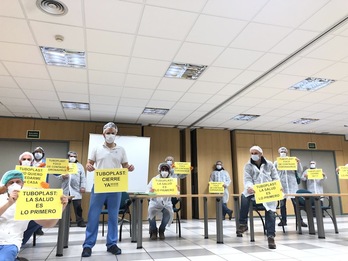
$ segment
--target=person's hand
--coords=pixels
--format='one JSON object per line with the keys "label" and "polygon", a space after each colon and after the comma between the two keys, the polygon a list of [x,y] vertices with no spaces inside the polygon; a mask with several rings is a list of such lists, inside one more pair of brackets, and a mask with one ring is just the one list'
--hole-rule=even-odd
{"label": "person's hand", "polygon": [[61,175],[63,179],[68,179],[69,178],[69,174],[64,174],[66,175]]}
{"label": "person's hand", "polygon": [[223,187],[226,188],[227,187],[226,184],[223,184]]}
{"label": "person's hand", "polygon": [[339,172],[340,168],[338,166],[336,169],[337,174]]}
{"label": "person's hand", "polygon": [[154,189],[152,188],[150,188],[149,192],[153,193],[154,191]]}
{"label": "person's hand", "polygon": [[300,162],[300,159],[296,157],[297,164],[298,163]]}
{"label": "person's hand", "polygon": [[62,206],[63,204],[63,209],[67,206],[69,199],[69,197],[65,195],[63,195],[60,197],[61,201]]}
{"label": "person's hand", "polygon": [[177,185],[177,191],[180,192],[180,187],[181,186]]}
{"label": "person's hand", "polygon": [[86,191],[84,187],[81,187],[80,190],[81,193],[85,193],[85,191]]}
{"label": "person's hand", "polygon": [[253,188],[251,187],[247,188],[248,195],[249,194],[254,194],[255,192]]}
{"label": "person's hand", "polygon": [[128,166],[128,171],[132,172],[135,168],[132,164]]}
{"label": "person's hand", "polygon": [[9,200],[10,205],[14,204],[18,198],[19,192],[18,190],[16,190],[12,191],[9,195],[8,202]]}
{"label": "person's hand", "polygon": [[94,171],[95,169],[93,165],[89,163],[86,164],[86,169],[90,172]]}
{"label": "person's hand", "polygon": [[6,192],[7,190],[6,186],[0,186],[0,194],[2,194]]}

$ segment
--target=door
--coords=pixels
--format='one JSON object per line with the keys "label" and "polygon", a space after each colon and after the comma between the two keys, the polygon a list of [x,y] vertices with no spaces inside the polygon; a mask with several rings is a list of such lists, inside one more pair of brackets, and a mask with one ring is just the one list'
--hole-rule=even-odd
{"label": "door", "polygon": [[[321,168],[327,177],[324,183],[323,187],[324,193],[339,193],[339,188],[338,184],[339,180],[335,170],[336,168],[336,164],[335,155],[333,151],[319,151],[297,150],[291,150],[291,156],[295,156],[300,159],[304,170],[308,169],[310,161],[314,160],[316,163],[316,168]],[[333,197],[333,201],[336,214],[342,214],[341,206],[339,197]],[[301,188],[306,188],[302,181],[300,185]]]}

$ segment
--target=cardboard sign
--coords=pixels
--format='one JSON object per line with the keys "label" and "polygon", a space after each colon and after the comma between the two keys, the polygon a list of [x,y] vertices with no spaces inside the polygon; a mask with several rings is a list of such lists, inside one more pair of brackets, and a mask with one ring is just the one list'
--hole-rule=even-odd
{"label": "cardboard sign", "polygon": [[46,182],[47,172],[47,168],[43,168],[28,166],[24,166],[18,165],[14,168],[17,170],[21,171],[23,174],[24,175],[25,187],[36,188],[42,188],[41,184],[42,182]]}
{"label": "cardboard sign", "polygon": [[120,192],[123,192],[128,191],[128,169],[126,168],[116,168],[114,169],[103,169],[95,170],[94,173],[94,192],[97,193]]}
{"label": "cardboard sign", "polygon": [[152,188],[154,189],[154,193],[157,195],[174,195],[178,194],[177,181],[177,179],[173,178],[157,178],[159,179],[154,179],[152,182]]}
{"label": "cardboard sign", "polygon": [[339,169],[339,179],[348,179],[348,166],[340,166]]}
{"label": "cardboard sign", "polygon": [[54,219],[61,219],[62,215],[62,206],[60,197],[64,194],[62,189],[22,189],[19,194],[16,204],[15,220],[31,220]]}
{"label": "cardboard sign", "polygon": [[51,174],[67,174],[69,170],[69,161],[68,159],[52,158],[47,158],[46,161],[46,168],[48,169],[48,173]]}
{"label": "cardboard sign", "polygon": [[323,179],[323,174],[322,169],[307,169],[307,179]]}
{"label": "cardboard sign", "polygon": [[278,157],[277,160],[277,169],[280,170],[297,170],[297,164],[296,157]]}
{"label": "cardboard sign", "polygon": [[175,162],[174,167],[174,174],[180,175],[184,175],[191,174],[191,162]]}
{"label": "cardboard sign", "polygon": [[224,186],[223,188],[224,182],[209,182],[209,193],[224,193]]}
{"label": "cardboard sign", "polygon": [[284,198],[283,195],[282,188],[280,180],[274,180],[276,181],[267,182],[260,184],[255,184],[253,188],[255,192],[255,199],[257,204],[262,203],[271,202],[281,200]]}

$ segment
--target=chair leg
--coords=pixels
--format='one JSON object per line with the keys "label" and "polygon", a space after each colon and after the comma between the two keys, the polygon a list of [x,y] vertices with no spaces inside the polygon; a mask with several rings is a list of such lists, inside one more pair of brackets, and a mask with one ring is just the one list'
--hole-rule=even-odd
{"label": "chair leg", "polygon": [[[277,216],[281,223],[282,227],[283,233],[285,233],[285,230],[284,225],[281,218],[277,212],[275,212],[276,217]],[[296,222],[296,224],[297,224],[297,223]]]}
{"label": "chair leg", "polygon": [[33,246],[36,246],[36,232],[34,232],[33,235]]}
{"label": "chair leg", "polygon": [[264,235],[266,235],[266,231],[265,224],[264,220],[260,212],[256,210],[255,210],[260,218],[262,222],[263,225]]}
{"label": "chair leg", "polygon": [[177,213],[177,224],[179,228],[179,238],[181,238],[181,229],[180,216],[178,212]]}
{"label": "chair leg", "polygon": [[131,223],[132,225],[131,218],[131,214],[129,213],[128,212],[129,216],[129,221],[130,233],[130,237],[132,237],[132,226]]}
{"label": "chair leg", "polygon": [[104,214],[102,214],[102,235],[104,238],[104,223],[105,219]]}

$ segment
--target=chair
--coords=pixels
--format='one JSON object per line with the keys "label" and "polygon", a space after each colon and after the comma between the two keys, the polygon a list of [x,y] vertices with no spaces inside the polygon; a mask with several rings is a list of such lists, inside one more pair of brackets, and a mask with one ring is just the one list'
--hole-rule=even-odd
{"label": "chair", "polygon": [[[120,203],[119,215],[121,215],[121,217],[119,219],[119,226],[120,224],[119,233],[119,241],[123,240],[122,239],[122,234],[123,222],[124,224],[126,214],[128,214],[129,218],[130,230],[130,236],[131,234],[131,217],[130,206],[132,202],[129,197],[129,194],[126,192],[122,192],[121,205]],[[107,205],[105,204],[104,203],[104,208],[101,212],[100,214],[102,215],[102,236],[104,236],[104,231],[105,231],[104,227],[105,221],[105,215],[109,214],[108,213]]]}
{"label": "chair", "polygon": [[[265,223],[262,213],[261,215],[262,210],[264,213],[266,210],[263,204],[256,204],[256,203],[253,199],[252,201],[253,207],[253,211],[255,211],[257,213],[261,220],[263,225],[264,235],[266,235],[266,230]],[[280,220],[282,227],[283,233],[285,233],[285,231],[284,224],[281,222],[282,220],[278,213],[276,211],[275,213],[276,217]],[[280,207],[280,201],[278,201],[277,208],[278,210]]]}
{"label": "chair", "polygon": [[[324,217],[324,213],[325,213],[330,217],[335,229],[335,233],[338,233],[338,230],[336,216],[334,211],[332,198],[331,196],[329,197],[320,197],[321,203],[321,209]],[[299,197],[299,208],[300,212],[302,210],[306,212],[305,203],[305,198],[301,197]],[[313,216],[314,218],[315,216],[315,211],[314,198],[310,196],[311,205]],[[309,191],[304,189],[299,189],[301,190],[296,191],[296,193],[301,194],[306,194],[306,193],[310,194],[313,193]]]}
{"label": "chair", "polygon": [[[179,213],[181,209],[181,199],[176,197],[172,197],[171,200],[173,207],[174,214],[176,215],[176,233],[177,233],[179,229],[179,237],[181,237],[181,228],[180,217],[180,213]],[[177,206],[178,205],[180,206]]]}

